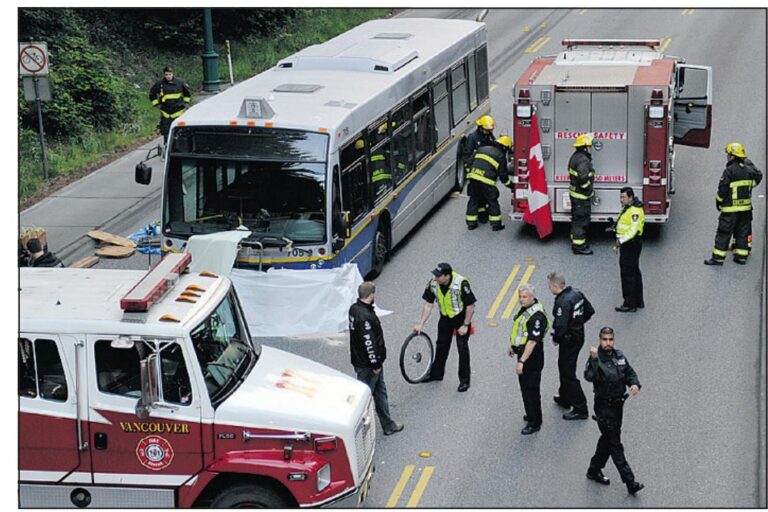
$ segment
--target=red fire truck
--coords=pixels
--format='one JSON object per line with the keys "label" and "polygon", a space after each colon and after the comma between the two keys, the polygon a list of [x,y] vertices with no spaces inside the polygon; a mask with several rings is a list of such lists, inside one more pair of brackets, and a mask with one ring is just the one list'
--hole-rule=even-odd
{"label": "red fire truck", "polygon": [[318,363],[263,345],[250,337],[238,299],[229,279],[206,272],[187,272],[190,254],[170,254],[148,273],[123,270],[32,268],[21,269],[19,356],[19,501],[21,508],[63,508],[264,507],[277,508],[360,504],[365,497],[372,473],[375,432],[374,406],[367,385]]}
{"label": "red fire truck", "polygon": [[660,40],[622,40],[568,39],[561,42],[565,50],[556,55],[534,59],[514,86],[513,129],[515,146],[513,173],[514,188],[512,220],[522,220],[528,201],[528,163],[532,114],[537,117],[553,221],[570,221],[570,210],[568,161],[574,150],[572,144],[581,133],[590,132],[594,135],[592,155],[596,175],[592,205],[592,221],[607,221],[621,210],[618,190],[630,185],[645,205],[646,221],[660,223],[668,221],[674,187],[674,144],[709,148],[712,116],[712,71],[710,67],[687,65],[683,58],[667,56],[658,50]]}

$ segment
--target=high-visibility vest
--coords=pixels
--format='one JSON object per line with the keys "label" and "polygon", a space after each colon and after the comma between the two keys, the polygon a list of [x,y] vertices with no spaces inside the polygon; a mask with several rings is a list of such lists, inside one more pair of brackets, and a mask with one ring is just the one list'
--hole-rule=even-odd
{"label": "high-visibility vest", "polygon": [[616,225],[616,233],[617,241],[622,244],[631,240],[638,236],[642,236],[644,227],[644,211],[641,205],[634,203],[626,207],[621,212]]}
{"label": "high-visibility vest", "polygon": [[430,282],[430,288],[432,292],[437,298],[440,309],[442,315],[450,318],[454,318],[464,310],[464,306],[461,295],[461,289],[463,282],[469,280],[453,271],[452,273],[452,279],[450,284],[446,293],[443,293],[441,287],[434,278]]}
{"label": "high-visibility vest", "polygon": [[528,337],[527,322],[535,313],[540,312],[544,314],[546,321],[546,326],[543,328],[545,332],[549,330],[550,320],[545,311],[543,305],[539,302],[535,302],[533,305],[523,310],[521,314],[515,318],[510,336],[510,344],[514,347],[522,347],[527,343]]}

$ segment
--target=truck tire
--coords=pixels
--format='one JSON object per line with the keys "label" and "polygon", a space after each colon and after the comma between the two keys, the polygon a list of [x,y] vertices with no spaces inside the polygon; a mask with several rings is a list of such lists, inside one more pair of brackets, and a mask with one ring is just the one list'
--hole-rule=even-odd
{"label": "truck tire", "polygon": [[225,489],[212,500],[211,504],[211,508],[290,508],[296,505],[290,501],[284,498],[281,494],[270,488],[259,484],[239,484]]}
{"label": "truck tire", "polygon": [[389,257],[389,245],[388,236],[386,232],[386,227],[380,221],[374,238],[371,257],[372,259],[371,269],[366,278],[373,279],[380,275],[383,269],[385,263]]}

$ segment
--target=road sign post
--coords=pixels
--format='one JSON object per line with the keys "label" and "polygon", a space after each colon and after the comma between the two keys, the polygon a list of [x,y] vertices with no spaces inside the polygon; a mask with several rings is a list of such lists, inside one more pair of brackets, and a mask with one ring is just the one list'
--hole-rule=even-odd
{"label": "road sign post", "polygon": [[[47,42],[30,42],[19,44],[19,71],[26,86],[31,76],[34,92],[34,98],[27,94],[27,86],[25,90],[25,100],[30,101],[35,101],[36,105],[42,160],[44,181],[48,179],[49,173],[42,112],[42,101],[50,101],[50,89],[47,77],[48,73],[48,59]],[[43,95],[41,95],[41,76],[43,81]]]}

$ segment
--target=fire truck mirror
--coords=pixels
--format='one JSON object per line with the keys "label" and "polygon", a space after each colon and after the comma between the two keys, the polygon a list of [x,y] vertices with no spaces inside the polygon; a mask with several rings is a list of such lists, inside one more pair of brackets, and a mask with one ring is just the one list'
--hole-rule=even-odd
{"label": "fire truck mirror", "polygon": [[140,370],[141,396],[136,406],[136,414],[140,419],[144,419],[148,417],[151,409],[158,403],[159,394],[158,393],[158,374],[157,367],[158,358],[157,354],[152,354],[140,362]]}

